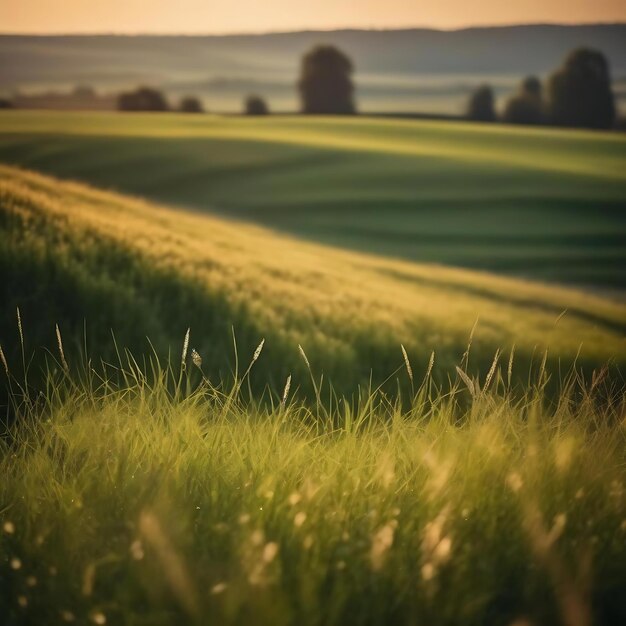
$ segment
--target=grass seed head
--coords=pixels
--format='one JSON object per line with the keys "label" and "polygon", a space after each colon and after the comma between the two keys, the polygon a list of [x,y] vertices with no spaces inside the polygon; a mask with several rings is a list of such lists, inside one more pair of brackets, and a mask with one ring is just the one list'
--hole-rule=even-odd
{"label": "grass seed head", "polygon": [[202,365],[202,358],[195,348],[192,348],[191,354],[193,365],[199,369],[201,369]]}
{"label": "grass seed head", "polygon": [[262,339],[260,343],[257,347],[253,355],[252,361],[253,363],[257,361],[260,356],[261,352],[262,352],[265,341],[265,339]]}
{"label": "grass seed head", "polygon": [[403,344],[401,344],[401,349],[403,356],[405,364],[406,369],[411,383],[413,383],[413,373],[409,359],[405,348]]}
{"label": "grass seed head", "polygon": [[185,335],[183,345],[181,356],[181,364],[184,366],[186,362],[187,354],[189,345],[190,335],[190,328],[188,328]]}

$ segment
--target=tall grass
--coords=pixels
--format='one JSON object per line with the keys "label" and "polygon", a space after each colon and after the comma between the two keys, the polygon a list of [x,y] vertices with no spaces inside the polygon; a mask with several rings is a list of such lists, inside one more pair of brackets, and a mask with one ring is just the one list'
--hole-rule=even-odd
{"label": "tall grass", "polygon": [[[0,612],[7,624],[324,624],[563,624],[569,626],[623,623],[626,613],[622,587],[626,579],[625,408],[624,391],[601,370],[586,384],[575,371],[561,380],[558,398],[544,395],[549,369],[540,366],[525,390],[508,383],[509,364],[495,359],[489,371],[477,379],[460,363],[446,387],[416,377],[409,401],[374,388],[358,390],[350,399],[333,393],[302,349],[301,354],[316,388],[313,402],[300,397],[299,377],[257,396],[246,383],[252,369],[263,367],[263,342],[230,380],[216,380],[202,372],[203,357],[187,334],[182,352],[164,364],[155,356],[141,365],[126,351],[114,365],[65,365],[61,335],[58,350],[51,352],[45,387],[36,391],[21,374],[7,373],[16,419],[0,444]],[[414,377],[407,352],[399,347],[407,366],[396,375]]]}
{"label": "tall grass", "polygon": [[[397,346],[404,345],[416,380],[424,375],[434,349],[433,374],[442,381],[461,359],[473,324],[479,319],[473,338],[470,362],[463,366],[474,375],[489,368],[497,349],[508,351],[516,344],[516,364],[511,377],[526,373],[534,356],[549,347],[547,366],[569,368],[574,360],[589,373],[607,361],[626,362],[626,306],[621,302],[586,293],[449,268],[408,263],[350,253],[281,237],[266,230],[164,207],[10,168],[0,167],[0,338],[11,361],[21,358],[14,314],[18,306],[28,331],[27,350],[50,345],[55,338],[54,321],[58,321],[68,362],[87,345],[90,352],[110,361],[116,357],[110,331],[115,328],[120,345],[130,347],[138,360],[155,350],[164,359],[189,326],[193,327],[206,374],[223,379],[234,365],[230,348],[231,328],[236,328],[240,349],[251,354],[263,336],[268,339],[264,355],[266,378],[258,383],[254,371],[250,382],[259,392],[268,380],[278,389],[290,374],[309,374],[296,346],[301,345],[311,361],[345,394],[372,378],[377,384],[403,362]],[[301,385],[312,386],[300,375]]]}

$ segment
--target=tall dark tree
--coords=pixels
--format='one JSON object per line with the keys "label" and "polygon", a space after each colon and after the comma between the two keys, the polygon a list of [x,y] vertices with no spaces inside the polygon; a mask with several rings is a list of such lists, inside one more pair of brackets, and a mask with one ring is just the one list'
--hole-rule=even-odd
{"label": "tall dark tree", "polygon": [[350,59],[340,50],[332,46],[317,46],[305,55],[302,60],[300,77],[298,87],[300,93],[303,113],[310,114],[352,114],[356,112],[353,96],[354,90],[352,79],[353,65]]}
{"label": "tall dark tree", "polygon": [[249,95],[244,102],[244,111],[246,115],[265,115],[269,114],[269,109],[267,104],[263,98],[257,95]]}
{"label": "tall dark tree", "polygon": [[563,64],[550,78],[548,84],[548,104],[551,123],[563,126],[601,129],[613,127],[615,119],[615,105],[611,85],[609,66],[606,57],[599,51],[580,47],[570,53]]}
{"label": "tall dark tree", "polygon": [[179,110],[184,113],[203,113],[204,109],[201,102],[198,97],[192,96],[187,96],[182,99],[180,103]]}
{"label": "tall dark tree", "polygon": [[536,97],[536,98],[541,99],[543,90],[541,81],[538,77],[530,75],[526,77],[522,82],[520,86],[520,92],[523,94]]}
{"label": "tall dark tree", "polygon": [[140,87],[133,91],[120,94],[118,98],[118,109],[124,111],[164,111],[168,110],[168,105],[164,96],[159,90],[149,87]]}
{"label": "tall dark tree", "polygon": [[495,102],[492,88],[488,85],[482,85],[475,90],[470,97],[467,110],[467,118],[474,121],[489,122],[495,122],[496,116],[494,102]]}
{"label": "tall dark tree", "polygon": [[517,92],[507,102],[503,115],[503,121],[507,123],[516,124],[520,124],[535,125],[544,123],[545,119],[544,106],[542,99],[542,86],[540,80],[532,75],[523,80]]}

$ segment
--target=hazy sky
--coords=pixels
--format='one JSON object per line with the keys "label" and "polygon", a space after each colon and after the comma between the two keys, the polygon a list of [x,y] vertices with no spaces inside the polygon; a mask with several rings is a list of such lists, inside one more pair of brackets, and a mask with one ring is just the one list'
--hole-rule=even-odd
{"label": "hazy sky", "polygon": [[0,32],[58,33],[62,32],[187,33],[223,33],[280,30],[353,27],[389,28],[394,27],[427,26],[444,28],[511,23],[626,21],[626,0],[519,0],[513,3],[499,0],[199,0],[0,0]]}

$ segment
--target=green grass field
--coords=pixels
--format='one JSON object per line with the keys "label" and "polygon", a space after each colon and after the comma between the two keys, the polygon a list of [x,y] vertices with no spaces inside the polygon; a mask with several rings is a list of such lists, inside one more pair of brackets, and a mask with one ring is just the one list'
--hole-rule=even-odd
{"label": "green grass field", "polygon": [[626,305],[586,293],[463,270],[398,261],[344,251],[279,236],[267,230],[196,213],[187,213],[0,165],[0,269],[3,306],[0,343],[17,347],[16,308],[20,308],[29,352],[54,342],[54,324],[58,323],[72,353],[87,350],[96,358],[114,358],[110,330],[114,331],[121,348],[130,347],[137,356],[151,352],[146,336],[162,357],[191,326],[194,346],[205,355],[207,370],[221,377],[229,373],[221,369],[232,354],[232,327],[243,352],[249,354],[264,336],[268,342],[260,386],[270,383],[278,388],[288,374],[302,368],[297,347],[301,343],[318,373],[330,378],[340,390],[350,390],[373,375],[375,385],[394,373],[402,363],[400,344],[405,344],[418,372],[424,371],[434,350],[436,372],[447,373],[462,357],[475,323],[472,369],[487,371],[497,350],[516,350],[516,377],[526,378],[532,360],[540,361],[546,349],[550,365],[568,370],[575,360],[589,372],[609,361],[624,365]]}
{"label": "green grass field", "polygon": [[[626,359],[626,303],[600,294],[601,287],[623,288],[624,140],[616,135],[411,122],[153,116],[17,114],[0,115],[0,159],[60,176],[0,164],[0,406],[0,623],[12,626],[73,623],[102,625],[433,626],[610,626],[626,622],[626,399],[622,374]],[[420,261],[431,259],[592,285],[585,290]],[[142,199],[66,179],[131,191]]]}
{"label": "green grass field", "polygon": [[392,257],[492,270],[501,273],[599,287],[623,288],[626,263],[626,139],[624,135],[455,123],[406,121],[359,118],[348,120],[283,117],[257,119],[211,116],[145,115],[3,112],[0,116],[0,161],[19,165],[172,204],[263,224],[313,240]]}
{"label": "green grass field", "polygon": [[[273,407],[245,399],[245,376],[218,389],[200,377],[187,353],[185,373],[178,356],[165,371],[154,360],[146,370],[131,360],[103,369],[88,362],[76,375],[51,374],[44,395],[23,395],[20,365],[10,371],[18,422],[0,442],[0,611],[7,625],[90,624],[169,626],[173,624],[299,626],[414,625],[617,625],[625,620],[626,531],[624,399],[606,404],[602,374],[587,387],[574,380],[565,383],[557,404],[544,397],[545,373],[532,378],[522,398],[507,384],[506,368],[438,390],[427,375],[405,409],[393,397],[364,392],[358,401],[300,403],[292,390],[275,396]],[[265,354],[258,350],[243,363],[261,367]],[[107,378],[107,371],[118,379],[121,368],[127,381],[118,386]]]}

